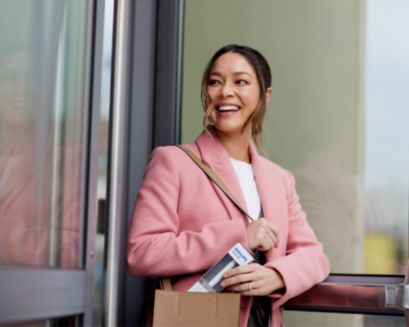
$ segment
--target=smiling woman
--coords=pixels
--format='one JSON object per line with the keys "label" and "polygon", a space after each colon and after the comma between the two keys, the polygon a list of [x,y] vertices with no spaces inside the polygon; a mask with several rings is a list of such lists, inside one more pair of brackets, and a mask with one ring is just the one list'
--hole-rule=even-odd
{"label": "smiling woman", "polygon": [[171,277],[174,290],[186,291],[233,246],[238,242],[254,253],[257,262],[225,272],[222,284],[226,291],[243,294],[240,321],[240,326],[280,326],[282,322],[280,306],[289,299],[303,292],[324,279],[329,274],[329,265],[321,244],[316,238],[300,205],[292,174],[258,154],[254,141],[259,143],[266,106],[271,97],[271,72],[266,59],[256,50],[246,46],[228,45],[216,52],[208,64],[202,79],[202,97],[205,113],[205,129],[195,142],[185,145],[215,172],[238,201],[251,215],[249,220],[223,193],[213,187],[207,177],[185,153],[175,146],[159,147],[152,154],[136,203],[129,234],[127,258],[129,270],[132,274]]}
{"label": "smiling woman", "polygon": [[[234,128],[234,125],[241,122],[235,122],[235,119],[243,119],[241,130],[235,131],[242,133],[250,133],[258,147],[261,148],[261,138],[262,124],[266,109],[267,104],[271,97],[272,92],[271,87],[271,72],[268,64],[264,57],[255,49],[249,50],[249,48],[235,45],[228,45],[215,53],[203,75],[201,96],[203,105],[205,109],[205,113],[203,121],[203,126],[206,130],[208,123],[213,125],[219,123],[228,125],[233,124],[230,128]],[[235,115],[228,120],[220,118],[232,116],[228,113],[241,110],[240,115]],[[241,160],[247,161],[247,159],[242,157]],[[223,126],[219,126],[221,131]]]}
{"label": "smiling woman", "polygon": [[[209,120],[218,132],[220,138],[242,137],[249,138],[252,134],[252,128],[251,119],[258,107],[259,95],[259,88],[256,74],[254,70],[244,57],[236,53],[226,53],[218,58],[209,76],[207,89],[210,112]],[[247,150],[242,153],[232,153],[232,158],[250,163]]]}

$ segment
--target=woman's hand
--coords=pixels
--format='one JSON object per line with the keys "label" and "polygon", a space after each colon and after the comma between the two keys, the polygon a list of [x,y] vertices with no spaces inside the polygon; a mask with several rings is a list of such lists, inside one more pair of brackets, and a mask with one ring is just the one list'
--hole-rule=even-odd
{"label": "woman's hand", "polygon": [[284,288],[285,285],[281,276],[277,271],[271,268],[268,268],[256,263],[253,263],[248,265],[236,267],[228,271],[224,274],[224,279],[221,284],[221,285],[229,291],[242,293],[242,295],[251,296],[261,296],[268,295],[279,289]]}
{"label": "woman's hand", "polygon": [[279,234],[278,230],[271,222],[264,218],[259,218],[251,223],[246,227],[248,244],[251,250],[267,251],[273,247],[277,247],[278,245],[279,237],[278,239]]}

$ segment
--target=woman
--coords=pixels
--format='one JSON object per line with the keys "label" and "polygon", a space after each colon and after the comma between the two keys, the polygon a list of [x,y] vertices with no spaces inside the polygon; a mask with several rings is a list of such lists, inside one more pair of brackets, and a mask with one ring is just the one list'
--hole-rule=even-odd
{"label": "woman", "polygon": [[[272,93],[270,68],[264,57],[257,51],[246,46],[228,45],[217,51],[208,64],[202,79],[202,101],[205,109],[204,124],[205,131],[193,143],[186,146],[210,166],[247,210],[255,221],[249,221],[222,192],[217,188],[185,153],[175,146],[161,147],[154,150],[138,195],[129,235],[127,259],[130,272],[137,275],[172,276],[173,289],[185,291],[190,288],[202,274],[223,256],[238,241],[250,250],[259,252],[260,262],[232,269],[224,275],[223,285],[226,290],[243,294],[240,321],[241,326],[260,324],[278,326],[282,323],[282,316],[279,308],[285,301],[305,291],[325,278],[329,272],[329,264],[320,244],[306,221],[306,217],[300,206],[293,176],[287,171],[259,155],[255,145],[259,147],[263,118]],[[257,312],[262,311],[267,301],[267,314],[260,317]]]}

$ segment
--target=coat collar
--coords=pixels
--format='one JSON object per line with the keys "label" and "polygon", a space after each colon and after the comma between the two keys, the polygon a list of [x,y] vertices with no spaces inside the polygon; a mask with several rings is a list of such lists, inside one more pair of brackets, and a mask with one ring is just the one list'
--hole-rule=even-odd
{"label": "coat collar", "polygon": [[[200,155],[203,161],[209,165],[225,163],[226,161],[230,162],[230,158],[227,151],[221,142],[218,138],[215,133],[210,130],[209,132],[203,131],[198,137],[195,142],[199,150]],[[265,165],[264,160],[258,153],[256,148],[252,141],[250,143],[249,148],[249,152],[251,159],[253,168],[254,170],[254,166],[267,168]]]}
{"label": "coat collar", "polygon": [[[235,196],[242,206],[243,208],[247,209],[242,190],[237,176],[233,167],[228,153],[216,135],[212,132],[207,132],[205,131],[197,138],[195,142],[199,151],[199,155],[204,162],[211,167],[216,174],[221,178],[227,187]],[[271,175],[271,171],[274,170],[272,165],[268,165],[265,159],[260,156],[257,151],[255,145],[251,142],[249,146],[249,153],[251,158],[253,170],[260,197],[264,212],[264,214],[268,214],[268,197],[271,193],[270,184],[272,180],[266,177]],[[226,201],[230,201],[225,197]]]}

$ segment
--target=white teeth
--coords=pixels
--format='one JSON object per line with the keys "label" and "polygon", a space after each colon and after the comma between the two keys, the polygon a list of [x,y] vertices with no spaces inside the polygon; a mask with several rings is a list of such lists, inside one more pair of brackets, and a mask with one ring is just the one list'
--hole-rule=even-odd
{"label": "white teeth", "polygon": [[235,111],[240,109],[239,108],[238,106],[231,105],[227,105],[225,106],[219,106],[218,109],[220,111],[233,111],[231,110]]}

